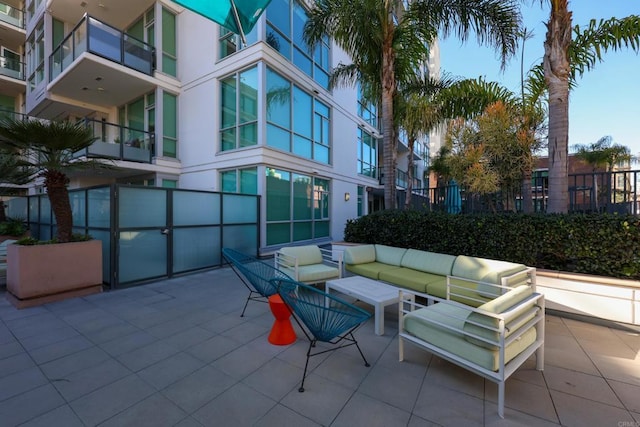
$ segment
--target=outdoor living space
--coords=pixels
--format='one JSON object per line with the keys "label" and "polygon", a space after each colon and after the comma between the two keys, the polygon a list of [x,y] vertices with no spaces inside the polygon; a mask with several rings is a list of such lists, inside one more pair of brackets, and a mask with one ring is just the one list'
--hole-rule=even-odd
{"label": "outdoor living space", "polygon": [[[0,421],[1,426],[198,426],[205,425],[314,426],[546,425],[631,427],[640,425],[640,334],[633,330],[616,329],[549,315],[546,320],[544,372],[536,371],[533,357],[507,381],[505,420],[497,416],[497,385],[413,346],[405,345],[404,362],[398,362],[397,306],[386,307],[384,335],[375,335],[373,317],[354,333],[371,367],[365,367],[355,346],[312,358],[304,392],[298,392],[308,344],[296,325],[298,340],[289,346],[275,346],[266,341],[274,319],[267,303],[250,302],[244,316],[240,316],[248,291],[229,267],[150,284],[63,301],[17,311],[0,293]],[[356,303],[371,312],[369,304]]]}

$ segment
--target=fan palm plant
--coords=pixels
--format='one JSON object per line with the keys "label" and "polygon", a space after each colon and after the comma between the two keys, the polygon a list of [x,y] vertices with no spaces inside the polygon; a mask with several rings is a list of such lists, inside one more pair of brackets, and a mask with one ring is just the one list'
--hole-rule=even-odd
{"label": "fan palm plant", "polygon": [[23,181],[27,177],[31,180],[38,178],[44,178],[44,186],[47,192],[57,227],[56,240],[60,243],[71,242],[73,222],[72,211],[68,191],[69,178],[68,173],[77,170],[106,167],[104,163],[95,160],[78,158],[73,154],[88,147],[96,140],[91,129],[87,127],[82,123],[74,123],[67,121],[18,120],[10,118],[4,118],[0,123],[0,147],[4,153],[10,153],[2,157],[9,165],[19,163]]}
{"label": "fan palm plant", "polygon": [[473,30],[480,42],[486,42],[498,50],[504,63],[515,51],[520,19],[517,2],[501,0],[418,0],[410,2],[406,10],[403,5],[407,3],[399,0],[316,0],[315,7],[311,9],[305,29],[305,39],[312,48],[326,35],[332,37],[339,46],[347,52],[352,60],[351,64],[340,64],[334,70],[331,77],[332,86],[359,82],[371,102],[380,102],[383,138],[385,206],[392,209],[396,204],[395,172],[397,161],[397,139],[393,108],[398,86],[414,76],[417,69],[422,69],[428,58],[430,44],[434,42],[439,32],[446,36],[453,34],[465,41]]}

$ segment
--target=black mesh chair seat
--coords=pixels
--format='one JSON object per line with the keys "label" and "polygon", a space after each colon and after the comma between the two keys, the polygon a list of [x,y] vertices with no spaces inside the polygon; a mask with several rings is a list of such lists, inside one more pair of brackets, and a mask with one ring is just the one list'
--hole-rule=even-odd
{"label": "black mesh chair seat", "polygon": [[[306,357],[306,361],[301,385],[298,391],[303,392],[310,357],[349,346],[355,345],[367,366],[369,365],[353,334],[356,329],[370,318],[371,314],[363,309],[316,288],[295,281],[291,279],[276,279],[272,281],[278,292],[291,311],[296,321],[310,342]],[[336,347],[312,353],[312,350],[318,341],[331,344]]]}
{"label": "black mesh chair seat", "polygon": [[248,289],[249,293],[241,314],[243,317],[248,304],[251,300],[263,302],[267,302],[268,297],[277,293],[277,289],[271,281],[275,279],[290,279],[290,277],[273,266],[254,257],[229,248],[223,248],[222,251],[223,256],[231,266],[234,271]]}

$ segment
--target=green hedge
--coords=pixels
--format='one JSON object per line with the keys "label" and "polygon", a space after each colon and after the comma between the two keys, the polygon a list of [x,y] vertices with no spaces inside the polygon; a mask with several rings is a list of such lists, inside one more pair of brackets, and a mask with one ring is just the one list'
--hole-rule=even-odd
{"label": "green hedge", "polygon": [[345,238],[346,242],[373,243],[424,250],[455,255],[461,254],[521,263],[539,268],[640,280],[640,219],[634,216],[598,214],[532,214],[465,214],[427,213],[415,211],[386,210],[348,221],[345,228]]}

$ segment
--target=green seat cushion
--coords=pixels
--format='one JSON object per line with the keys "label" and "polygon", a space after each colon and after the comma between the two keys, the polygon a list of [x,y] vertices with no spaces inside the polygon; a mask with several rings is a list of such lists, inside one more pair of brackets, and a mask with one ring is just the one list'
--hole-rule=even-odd
{"label": "green seat cushion", "polygon": [[[496,372],[499,368],[499,351],[476,345],[465,339],[462,330],[466,317],[470,314],[470,310],[445,303],[439,303],[415,311],[408,314],[404,317],[404,330],[409,333],[434,346],[464,359],[476,365]],[[536,328],[531,328],[522,335],[520,339],[515,341],[505,348],[505,363],[513,359],[536,340]],[[429,320],[441,322],[445,325],[455,328],[455,331],[429,322]]]}
{"label": "green seat cushion", "polygon": [[344,250],[343,260],[346,265],[351,264],[361,264],[368,263],[376,261],[376,253],[374,245],[361,245],[359,246],[349,247]]}
{"label": "green seat cushion", "polygon": [[[509,310],[514,306],[519,304],[533,294],[532,288],[528,286],[520,286],[478,307],[478,309],[492,313],[499,314]],[[499,325],[498,319],[479,313],[470,313],[464,325],[464,331],[471,333],[491,341],[497,342],[499,338],[499,332],[483,327],[497,329]],[[505,337],[512,333],[523,323],[523,319],[518,319],[518,325],[511,324],[518,316],[532,307],[533,303],[529,304],[523,304],[505,319],[505,324],[506,330]],[[470,336],[464,337],[470,342],[489,349],[493,349],[498,348],[493,344],[489,343]],[[527,321],[535,315],[531,313],[526,320]]]}
{"label": "green seat cushion", "polygon": [[[456,259],[453,265],[451,275],[492,284],[500,285],[502,278],[525,270],[526,266],[519,264],[502,261],[459,255]],[[479,284],[476,290],[485,296],[497,296],[502,293],[500,289],[491,286]]]}
{"label": "green seat cushion", "polygon": [[379,279],[379,275],[381,271],[383,271],[400,267],[395,267],[385,264],[377,262],[370,262],[372,263],[360,264],[349,264],[345,265],[345,269],[350,272],[377,280]]}
{"label": "green seat cushion", "polygon": [[394,266],[400,266],[402,258],[405,253],[408,250],[403,248],[398,248],[389,246],[376,244],[375,246],[376,258],[376,262],[382,263]]}
{"label": "green seat cushion", "polygon": [[[337,268],[322,264],[316,264],[314,265],[298,266],[298,275],[297,280],[301,282],[310,283],[316,283],[340,277],[339,271]],[[291,277],[295,277],[295,270],[293,269],[284,267],[280,270]]]}
{"label": "green seat cushion", "polygon": [[437,275],[400,267],[401,268],[394,268],[386,270],[380,272],[379,279],[392,284],[424,293],[427,291],[428,284],[442,279],[442,276]]}
{"label": "green seat cushion", "polygon": [[402,258],[400,266],[415,270],[442,276],[450,275],[453,264],[456,258],[455,256],[424,251],[412,249],[408,249]]}
{"label": "green seat cushion", "polygon": [[[294,257],[298,260],[298,265],[301,266],[316,264],[321,264],[323,261],[322,254],[318,246],[314,245],[308,245],[304,246],[286,247],[280,249],[280,252],[290,257]],[[289,259],[285,257],[284,262],[289,263],[293,265]]]}

